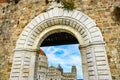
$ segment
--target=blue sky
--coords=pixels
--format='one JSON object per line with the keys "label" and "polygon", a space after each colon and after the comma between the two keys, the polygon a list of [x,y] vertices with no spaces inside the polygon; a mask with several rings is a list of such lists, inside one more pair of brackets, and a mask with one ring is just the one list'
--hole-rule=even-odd
{"label": "blue sky", "polygon": [[78,79],[83,78],[82,72],[81,59],[80,50],[79,52],[78,44],[75,44],[71,45],[67,45],[57,46],[53,46],[41,47],[41,48],[45,53],[47,55],[48,59],[49,66],[53,65],[53,66],[57,67],[59,63],[61,65],[64,70],[64,72],[71,72],[71,69],[72,65],[76,65],[77,69],[77,77]]}

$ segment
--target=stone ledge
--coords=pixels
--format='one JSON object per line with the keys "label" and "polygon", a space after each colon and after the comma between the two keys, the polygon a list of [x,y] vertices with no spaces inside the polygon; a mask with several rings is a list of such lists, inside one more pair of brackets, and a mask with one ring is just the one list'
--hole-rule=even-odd
{"label": "stone ledge", "polygon": [[80,50],[82,48],[85,48],[89,46],[98,45],[105,45],[105,42],[103,41],[101,42],[92,42],[88,44],[82,45],[79,46]]}
{"label": "stone ledge", "polygon": [[36,49],[26,48],[27,49],[23,48],[16,48],[15,47],[14,52],[24,51],[35,52],[39,50],[40,49]]}

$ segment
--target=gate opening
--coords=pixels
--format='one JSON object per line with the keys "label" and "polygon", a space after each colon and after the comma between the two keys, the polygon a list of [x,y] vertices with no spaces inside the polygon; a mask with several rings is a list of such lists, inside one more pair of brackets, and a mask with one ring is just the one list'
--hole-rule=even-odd
{"label": "gate opening", "polygon": [[79,47],[79,45],[77,39],[72,35],[68,33],[64,32],[58,32],[60,33],[55,33],[48,36],[42,43],[41,47],[40,47],[44,52],[46,55],[48,59],[48,64],[49,68],[51,66],[53,66],[57,68],[59,66],[61,66],[63,70],[63,73],[70,74],[72,70],[71,69],[72,66],[76,66],[77,70],[77,78],[78,80],[82,79],[81,80],[83,79],[82,64],[80,51],[78,47]]}
{"label": "gate opening", "polygon": [[76,38],[70,34],[65,32],[58,32],[60,33],[55,33],[50,35],[42,42],[41,47],[44,46],[51,46],[60,45],[73,44],[78,44],[78,42]]}

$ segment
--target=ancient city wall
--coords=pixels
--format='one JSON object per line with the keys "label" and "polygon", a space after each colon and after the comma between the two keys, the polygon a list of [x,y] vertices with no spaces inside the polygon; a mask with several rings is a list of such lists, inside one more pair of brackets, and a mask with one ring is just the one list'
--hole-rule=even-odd
{"label": "ancient city wall", "polygon": [[[29,23],[34,17],[43,12],[47,5],[45,2],[45,0],[20,0],[19,2],[15,4],[14,2],[4,3],[0,3],[0,65],[0,77],[1,75],[0,80],[3,79],[8,80],[11,68],[12,60],[13,55],[16,42],[20,34],[27,23]],[[120,1],[118,0],[75,0],[75,7],[79,10],[80,10],[92,18],[96,23],[100,29],[104,38],[104,39],[106,42],[106,46],[108,58],[113,80],[119,80],[120,76],[120,36],[119,38],[120,32],[120,25],[115,21],[113,12],[115,7],[118,6],[120,7]],[[1,0],[1,2],[5,2],[7,0]]]}

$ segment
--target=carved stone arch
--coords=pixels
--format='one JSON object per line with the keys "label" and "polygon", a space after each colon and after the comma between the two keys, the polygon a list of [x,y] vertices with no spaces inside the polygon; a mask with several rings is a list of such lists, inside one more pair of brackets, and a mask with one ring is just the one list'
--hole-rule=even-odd
{"label": "carved stone arch", "polygon": [[[18,40],[16,44],[13,63],[10,78],[10,80],[25,80],[23,79],[31,80],[35,80],[34,75],[36,51],[38,50],[40,45],[45,38],[51,34],[57,32],[66,32],[71,34],[75,37],[76,37],[78,41],[80,44],[80,48],[82,56],[83,71],[84,79],[87,80],[112,80],[108,64],[105,47],[105,43],[103,39],[102,35],[99,29],[96,25],[94,21],[82,12],[76,10],[70,11],[65,10],[60,8],[54,8],[42,14],[41,14],[36,17],[25,27]],[[29,64],[29,66],[25,66],[25,64]],[[26,58],[29,61],[27,62],[26,63]],[[18,64],[17,66],[15,65]]]}
{"label": "carved stone arch", "polygon": [[56,25],[66,25],[72,27],[77,30],[81,34],[85,41],[85,44],[88,44],[92,42],[102,42],[103,40],[103,38],[99,29],[96,25],[94,21],[88,17],[88,16],[81,12],[76,10],[72,11],[67,11],[60,8],[55,8],[45,13],[43,13],[34,18],[25,28],[22,33],[18,41],[17,40],[17,44],[16,48],[23,48],[28,47],[28,46],[32,48],[34,41],[35,40],[38,35],[39,37],[40,32],[47,28],[48,27]]}

